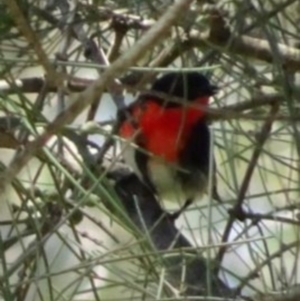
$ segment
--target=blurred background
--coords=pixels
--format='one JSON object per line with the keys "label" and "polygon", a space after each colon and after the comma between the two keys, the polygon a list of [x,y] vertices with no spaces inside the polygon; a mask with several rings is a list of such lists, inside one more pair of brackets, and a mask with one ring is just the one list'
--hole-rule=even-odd
{"label": "blurred background", "polygon": [[[193,2],[178,20],[137,63],[115,78],[100,98],[86,109],[47,142],[21,171],[10,185],[0,192],[0,300],[169,300],[177,298],[181,288],[173,287],[165,277],[166,271],[157,258],[168,255],[145,249],[142,236],[138,239],[127,219],[111,213],[91,186],[104,187],[105,171],[98,179],[92,176],[80,151],[80,142],[74,140],[71,133],[85,134],[92,143],[90,149],[93,154],[111,138],[110,131],[116,116],[118,100],[123,99],[127,105],[142,91],[148,88],[157,75],[172,70],[199,70],[220,88],[211,101],[211,129],[214,139],[214,151],[218,173],[218,187],[223,203],[214,203],[207,194],[201,201],[195,202],[176,222],[176,226],[202,258],[219,259],[220,267],[219,276],[227,286],[238,290],[244,295],[251,296],[287,290],[300,283],[299,239],[300,215],[299,185],[300,119],[299,87],[300,53],[299,46],[300,2],[295,0],[250,0],[204,1]],[[0,3],[0,150],[1,170],[5,176],[5,169],[28,144],[35,139],[56,116],[73,104],[79,94],[88,87],[118,58],[136,47],[135,43],[169,10],[174,1],[162,0],[83,1],[63,0],[8,0]],[[113,142],[104,158],[112,164],[121,160],[118,138],[114,136]],[[239,203],[245,218],[241,221],[227,211]],[[68,75],[63,80],[44,77],[51,70]],[[105,191],[106,198],[115,198],[113,191]],[[163,205],[169,210],[174,209],[166,200]],[[89,187],[84,184],[87,178],[94,184]],[[225,243],[228,247],[221,251]]]}

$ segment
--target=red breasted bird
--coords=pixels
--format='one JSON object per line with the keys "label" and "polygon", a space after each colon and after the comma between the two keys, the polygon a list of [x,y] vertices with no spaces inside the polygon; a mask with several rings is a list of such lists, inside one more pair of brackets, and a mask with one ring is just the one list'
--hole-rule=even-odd
{"label": "red breasted bird", "polygon": [[[147,184],[160,199],[175,200],[180,203],[181,209],[174,217],[178,216],[195,198],[201,197],[207,188],[208,181],[210,150],[210,134],[206,119],[205,109],[208,105],[210,96],[216,93],[217,88],[211,84],[206,77],[197,72],[182,73],[178,72],[173,72],[162,76],[154,82],[150,91],[139,96],[136,101],[127,108],[127,118],[123,117],[119,131],[120,136],[132,142],[139,147],[134,147],[130,144],[124,145],[123,154],[125,160],[133,169],[143,182]],[[216,188],[213,192],[216,196]]]}

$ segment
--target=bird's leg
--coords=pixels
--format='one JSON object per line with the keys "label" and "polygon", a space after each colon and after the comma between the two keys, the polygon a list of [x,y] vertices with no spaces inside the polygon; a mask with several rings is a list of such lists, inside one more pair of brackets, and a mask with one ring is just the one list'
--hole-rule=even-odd
{"label": "bird's leg", "polygon": [[192,204],[193,200],[192,199],[188,199],[180,209],[175,212],[171,214],[169,214],[169,218],[174,221],[177,220],[180,215],[186,210],[188,206]]}

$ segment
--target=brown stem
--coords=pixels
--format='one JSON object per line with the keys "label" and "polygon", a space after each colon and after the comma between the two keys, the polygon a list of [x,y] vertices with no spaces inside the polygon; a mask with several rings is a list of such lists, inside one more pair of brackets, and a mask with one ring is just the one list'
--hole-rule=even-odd
{"label": "brown stem", "polygon": [[[268,117],[263,125],[259,134],[257,137],[256,145],[249,163],[245,174],[238,194],[236,203],[234,207],[231,211],[230,217],[224,231],[222,239],[222,243],[227,242],[232,229],[234,223],[236,219],[243,220],[245,219],[244,213],[242,207],[253,173],[260,155],[262,151],[263,147],[269,136],[271,129],[272,125],[279,110],[279,103],[276,103],[271,106],[271,109]],[[217,256],[217,261],[220,263],[222,260],[225,253],[227,249],[226,247],[221,247]]]}

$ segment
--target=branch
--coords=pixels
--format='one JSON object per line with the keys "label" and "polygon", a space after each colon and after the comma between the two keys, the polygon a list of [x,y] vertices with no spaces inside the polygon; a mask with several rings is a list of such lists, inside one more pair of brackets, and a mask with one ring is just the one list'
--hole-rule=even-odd
{"label": "branch", "polygon": [[93,5],[88,4],[84,4],[80,2],[79,1],[78,6],[78,7],[86,11],[88,15],[88,19],[92,20],[94,20],[96,15],[97,21],[98,22],[103,22],[110,21],[114,19],[121,20],[126,23],[129,29],[143,30],[145,31],[151,28],[156,22],[156,20],[150,19],[146,19],[141,16],[133,15],[135,14],[120,13],[116,12],[113,10],[106,7],[101,7]]}
{"label": "branch", "polygon": [[[209,294],[207,287],[212,287],[212,294],[216,296],[231,296],[231,290],[210,270],[210,276],[211,284],[207,283],[208,264],[206,259],[202,258],[196,251],[184,251],[184,248],[191,248],[192,246],[188,241],[177,229],[161,209],[157,201],[147,187],[143,185],[135,175],[123,176],[116,184],[115,189],[123,204],[131,220],[141,232],[144,238],[149,236],[151,240],[150,243],[154,246],[157,251],[168,251],[175,250],[175,254],[164,257],[162,252],[162,262],[167,269],[168,275],[168,279],[175,287],[179,288],[183,281],[186,288],[184,295],[195,296]],[[184,268],[186,277],[183,280],[182,278]],[[186,259],[188,256],[191,259]],[[185,252],[187,256],[184,256]]]}
{"label": "branch", "polygon": [[35,154],[36,154],[39,149],[43,147],[53,134],[58,133],[61,128],[66,124],[70,123],[89,105],[97,100],[101,94],[105,86],[117,75],[125,71],[131,66],[135,64],[145,53],[147,51],[153,47],[160,41],[160,37],[164,35],[169,29],[188,8],[192,1],[193,0],[182,0],[177,2],[167,10],[167,11],[149,31],[137,42],[135,46],[124,54],[117,60],[102,74],[101,78],[97,80],[88,88],[77,96],[74,103],[70,105],[70,107],[58,115],[53,122],[46,126],[44,133],[39,136],[33,141],[28,143],[25,149],[21,152],[14,159],[5,171],[0,175],[1,187],[0,191],[3,192],[8,184],[10,184],[15,177]]}
{"label": "branch", "polygon": [[[245,300],[240,298],[236,295],[240,292],[240,288],[247,284],[259,270],[271,260],[267,257],[266,260],[246,277],[236,289],[231,289],[219,279],[215,272],[208,270],[208,260],[200,256],[198,250],[191,245],[188,241],[178,230],[170,219],[163,212],[156,199],[146,186],[143,185],[135,175],[124,169],[118,167],[114,171],[108,172],[108,176],[115,181],[114,187],[127,214],[134,225],[137,238],[148,239],[148,242],[158,256],[160,255],[160,263],[167,269],[167,279],[178,289],[183,283],[187,290],[180,293],[186,296],[207,296],[208,292],[208,287],[211,286],[211,295],[223,297],[221,300],[230,300],[235,297],[237,301]],[[246,300],[257,301],[298,301],[300,294],[299,288],[296,287],[286,292],[270,293],[264,295],[260,294]],[[103,196],[102,200],[107,209],[117,216],[121,215],[118,209]],[[271,255],[275,258],[282,255],[282,252],[297,246],[298,242],[293,242]],[[79,152],[85,159],[90,155],[86,147],[78,140],[79,143],[74,142],[78,147]],[[271,115],[264,128],[266,130],[271,121]],[[206,297],[205,300],[215,300],[215,298]],[[210,272],[209,282],[208,284],[207,272]],[[98,193],[95,191],[99,196],[103,195],[102,190]],[[88,159],[87,161],[92,163],[94,160]],[[98,178],[99,176],[96,172],[94,177]],[[93,165],[91,170],[96,171]],[[183,280],[182,275],[186,275]]]}
{"label": "branch", "polygon": [[[38,93],[42,88],[45,85],[46,81],[44,77],[30,77],[26,78],[16,79],[13,81],[0,80],[0,93],[10,94],[14,94],[22,92],[23,93]],[[77,77],[69,77],[66,85],[67,91],[72,92],[81,92],[83,91],[94,82],[94,80],[81,78]],[[49,92],[58,92],[58,86],[53,83],[49,84],[47,88]]]}
{"label": "branch", "polygon": [[[148,245],[160,257],[160,261],[167,270],[168,279],[176,288],[180,288],[184,282],[185,291],[180,293],[193,296],[208,295],[208,287],[212,288],[211,294],[215,296],[232,296],[232,290],[223,283],[213,271],[209,271],[210,266],[206,259],[201,256],[178,230],[175,226],[174,221],[169,218],[161,208],[155,197],[148,187],[141,182],[136,175],[130,172],[127,167],[114,166],[112,171],[110,162],[108,162],[107,177],[114,182],[113,186],[123,206],[122,210],[107,198],[107,194],[103,194],[103,188],[98,189],[93,183],[90,183],[95,189],[93,193],[97,194],[101,199],[103,203],[111,213],[120,218],[120,214],[124,220],[124,210],[135,227],[133,232],[138,237],[144,240],[148,238]],[[86,145],[82,143],[82,140],[79,135],[73,133],[67,136],[76,146],[86,165],[94,174],[95,178],[99,178],[99,173],[101,174],[104,169],[95,164],[95,157],[91,155]],[[107,187],[106,191],[111,191],[111,187]],[[207,283],[209,274],[211,283]],[[186,279],[181,279],[184,273]],[[102,183],[109,183],[105,181]]]}
{"label": "branch", "polygon": [[[182,294],[192,296],[207,295],[209,284],[212,288],[211,295],[226,297],[226,300],[237,295],[242,287],[246,285],[251,278],[265,265],[272,259],[282,255],[282,252],[298,245],[294,242],[273,254],[263,262],[261,266],[252,271],[244,278],[239,286],[233,291],[220,280],[214,271],[209,271],[208,268],[215,265],[208,264],[207,260],[199,255],[199,251],[193,247],[183,235],[178,230],[174,224],[165,214],[152,194],[138,179],[126,169],[118,169],[112,172],[108,172],[110,178],[115,180],[114,187],[122,203],[126,212],[136,228],[141,230],[141,232],[135,231],[138,238],[150,238],[150,246],[154,247],[157,254],[161,256],[161,264],[167,269],[168,280],[176,287],[181,287],[184,280],[186,289]],[[76,145],[79,153],[90,170],[95,173],[95,177],[99,178],[98,170],[95,168],[95,157],[90,154],[85,143],[85,138],[81,139],[79,135],[71,131],[66,130],[62,133],[67,137]],[[291,301],[298,300],[299,296],[299,290],[293,290],[277,294],[259,295],[248,299],[258,301]],[[0,120],[0,130],[12,131],[18,129],[22,126],[19,119],[15,118],[8,119],[4,118]],[[102,197],[104,205],[114,214],[119,216],[119,212],[115,208],[109,201]],[[210,273],[210,278],[211,284],[207,283],[207,273]],[[264,129],[268,130],[270,120],[266,122]],[[101,196],[101,188],[99,192],[96,189],[95,193]],[[215,247],[223,247],[227,244],[220,244]],[[187,276],[182,280],[183,272]],[[246,218],[252,218],[246,214]],[[205,300],[211,300],[208,296]],[[258,217],[265,218],[259,215]]]}
{"label": "branch", "polygon": [[[258,121],[264,121],[267,116],[264,114],[259,115],[250,113],[244,114],[240,114],[241,112],[273,104],[277,102],[282,103],[285,101],[285,97],[280,93],[262,93],[249,100],[230,105],[225,106],[221,108],[211,108],[207,109],[207,118],[212,122],[224,120],[240,119]],[[42,88],[45,83],[44,78],[33,77],[31,78],[17,79],[10,85],[6,80],[0,80],[0,93],[12,94],[17,92],[30,93],[37,93]],[[72,77],[66,85],[66,86],[70,92],[81,92],[96,81],[76,77]],[[289,122],[294,121],[300,121],[300,115],[291,116],[287,114],[278,114],[275,119],[278,121],[285,121]],[[135,87],[128,86],[128,82],[125,86],[124,83],[121,87],[129,89],[134,92],[147,92],[145,91],[141,91]],[[57,92],[57,87],[53,86],[47,87],[49,92]]]}
{"label": "branch", "polygon": [[[182,40],[175,43],[174,48],[167,54],[163,61],[163,65],[168,64],[181,54],[195,47],[207,49],[216,48],[217,50],[222,46],[222,52],[240,55],[259,60],[269,63],[273,63],[273,51],[268,41],[263,39],[255,38],[245,34],[238,37],[226,27],[222,16],[227,13],[220,11],[213,6],[205,11],[210,14],[210,27],[208,32],[200,31],[193,29],[189,32],[187,40],[185,36]],[[156,21],[144,19],[139,16],[116,13],[109,9],[105,8],[99,8],[95,9],[95,6],[77,4],[81,7],[85,9],[94,16],[96,15],[98,22],[111,20],[114,18],[126,20],[128,28],[133,29],[148,30]],[[293,71],[300,71],[300,50],[296,48],[285,45],[278,42],[278,49],[284,63],[284,67],[288,70]],[[57,27],[57,20],[52,16],[47,15],[45,12],[35,8],[36,13],[46,21]],[[274,10],[269,12],[266,17],[271,17],[277,14],[279,10],[285,8],[288,3],[283,3],[282,6],[278,6]],[[253,25],[247,30],[252,30]],[[201,11],[202,15],[205,10]]]}
{"label": "branch", "polygon": [[108,60],[111,62],[115,61],[120,55],[120,51],[122,44],[123,40],[126,36],[127,33],[130,28],[130,24],[126,21],[129,20],[121,17],[115,17],[115,15],[112,19],[111,23],[111,27],[114,31],[114,39],[110,50],[109,51],[108,56]]}
{"label": "branch", "polygon": [[[269,115],[262,127],[261,131],[257,137],[256,145],[253,152],[252,156],[249,162],[248,167],[245,174],[238,194],[236,203],[234,207],[230,213],[230,217],[225,228],[224,233],[222,239],[222,243],[227,242],[232,229],[232,227],[236,219],[242,220],[242,222],[245,218],[242,206],[255,168],[260,155],[262,151],[263,147],[269,136],[275,118],[278,113],[279,109],[279,103],[277,103],[272,105]],[[219,262],[221,262],[226,251],[226,247],[221,247],[219,253],[217,257]]]}
{"label": "branch", "polygon": [[[58,7],[62,12],[62,16],[60,22],[62,24],[67,24],[72,37],[79,41],[84,49],[84,53],[85,57],[93,62],[103,66],[109,66],[110,64],[101,46],[98,48],[96,44],[92,38],[88,38],[88,36],[84,27],[84,22],[79,14],[77,14],[75,9],[71,12],[71,8],[65,0],[61,0],[54,3],[52,8]],[[123,87],[118,79],[114,79],[107,83],[107,87],[108,91],[111,95],[117,107],[117,108],[124,109],[125,103],[123,93]],[[93,120],[101,99],[99,96],[91,105],[88,115],[87,120]],[[68,24],[67,20],[68,14],[74,16],[74,20]],[[63,26],[60,26],[60,27],[63,34]],[[99,68],[98,70],[99,74],[101,74]],[[124,36],[126,33],[124,31]]]}
{"label": "branch", "polygon": [[[246,35],[236,36],[234,34],[230,34],[230,36],[225,39],[223,38],[214,38],[212,39],[209,33],[200,33],[199,31],[193,30],[190,34],[189,46],[192,47],[204,48],[217,46],[218,47],[222,47],[222,51],[231,54],[235,53],[236,54],[251,58],[260,60],[269,63],[273,63],[273,51],[268,41],[262,39],[251,37]],[[283,66],[286,70],[293,71],[300,71],[300,50],[285,45],[278,42],[278,50],[283,62]]]}
{"label": "branch", "polygon": [[49,61],[47,56],[40,43],[38,37],[30,26],[28,22],[25,18],[23,14],[15,0],[5,0],[6,4],[8,7],[13,19],[17,26],[20,31],[28,41],[30,47],[33,47],[35,53],[38,57],[40,62],[43,66],[46,72],[47,78],[50,83],[54,83],[58,86],[62,86],[64,77],[61,73],[56,72],[56,71]]}
{"label": "branch", "polygon": [[276,292],[271,294],[263,295],[258,296],[254,298],[254,301],[299,301],[300,299],[300,286],[296,286],[292,288],[290,288],[286,291],[282,292]]}

